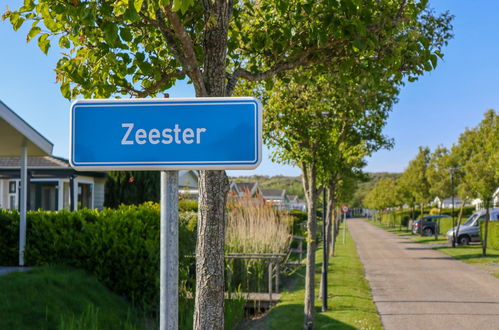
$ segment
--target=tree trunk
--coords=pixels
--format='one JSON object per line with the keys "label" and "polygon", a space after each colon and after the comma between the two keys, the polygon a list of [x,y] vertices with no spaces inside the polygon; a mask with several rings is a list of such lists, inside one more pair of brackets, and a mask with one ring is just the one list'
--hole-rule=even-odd
{"label": "tree trunk", "polygon": [[316,241],[316,218],[317,196],[318,196],[316,184],[316,171],[315,164],[311,163],[309,166],[302,164],[302,174],[304,188],[307,201],[308,212],[307,225],[307,250],[306,271],[305,286],[304,309],[304,329],[313,329],[314,306],[315,300],[315,263]]}
{"label": "tree trunk", "polygon": [[332,244],[334,233],[333,235],[334,228],[334,224],[335,220],[334,215],[334,184],[330,184],[327,193],[327,211],[326,215],[327,223],[327,238],[328,252],[327,257],[328,255],[328,260],[326,261],[329,261],[329,257],[333,255],[332,252],[333,249]]}
{"label": "tree trunk", "polygon": [[[330,184],[327,190],[326,195],[326,216],[324,220],[326,223],[326,233],[325,242],[327,242],[326,247],[327,245],[327,250],[325,254],[325,268],[328,269],[329,265],[329,257],[331,256],[332,246],[331,248],[332,240],[332,215],[333,205],[334,185]],[[320,286],[321,290],[320,297],[324,300],[325,295],[323,283],[323,279],[321,276],[321,281]]]}
{"label": "tree trunk", "polygon": [[482,255],[485,257],[487,253],[487,247],[488,233],[488,229],[490,214],[490,208],[489,210],[490,204],[490,199],[486,199],[484,202],[486,210],[484,234],[482,246]]}
{"label": "tree trunk", "polygon": [[[198,233],[196,251],[196,285],[194,319],[193,328],[197,330],[204,329],[224,329],[224,245],[225,239],[224,232],[226,212],[226,200],[229,189],[229,183],[225,171],[200,171],[199,187]],[[204,57],[203,59],[202,82],[197,83],[204,88],[196,88],[196,97],[221,97],[226,96],[226,61],[228,30],[232,13],[233,1],[215,1],[203,0],[205,21],[212,23],[205,26],[203,36]]]}
{"label": "tree trunk", "polygon": [[229,184],[225,171],[201,171],[199,189],[198,232],[198,237],[196,251],[196,289],[195,300],[194,329],[223,329],[224,325],[224,242],[225,208]]}

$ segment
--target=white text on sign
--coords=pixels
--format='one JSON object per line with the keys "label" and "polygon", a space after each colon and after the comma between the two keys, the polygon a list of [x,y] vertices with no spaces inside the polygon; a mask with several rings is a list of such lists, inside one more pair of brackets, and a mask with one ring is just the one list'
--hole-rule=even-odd
{"label": "white text on sign", "polygon": [[159,144],[173,144],[171,143],[180,144],[193,144],[191,143],[200,144],[201,142],[201,134],[206,132],[207,128],[189,128],[181,129],[178,124],[175,124],[173,129],[171,128],[165,128],[160,131],[159,129],[153,128],[148,131],[144,129],[140,128],[134,130],[136,124],[132,123],[122,123],[120,127],[127,128],[121,141],[121,145],[134,145],[135,143],[142,145],[149,143],[154,145]]}

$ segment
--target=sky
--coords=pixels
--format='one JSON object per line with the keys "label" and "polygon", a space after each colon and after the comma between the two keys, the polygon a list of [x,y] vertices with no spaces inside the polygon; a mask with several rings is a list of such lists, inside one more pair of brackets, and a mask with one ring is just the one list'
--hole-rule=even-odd
{"label": "sky", "polygon": [[[415,157],[419,146],[428,146],[432,149],[439,145],[450,147],[467,127],[475,127],[482,119],[486,109],[499,109],[499,0],[430,0],[430,5],[438,12],[448,11],[455,16],[453,23],[455,36],[444,50],[444,58],[433,72],[427,73],[416,82],[404,85],[383,133],[395,141],[394,148],[377,152],[369,158],[365,170],[369,172],[402,172],[410,160]],[[63,98],[55,81],[54,69],[62,51],[53,46],[46,56],[40,51],[35,41],[26,44],[26,36],[30,24],[25,24],[19,31],[14,32],[9,22],[0,22],[0,100],[8,106],[55,145],[53,155],[68,158],[69,132],[69,108],[71,102]],[[253,175],[281,175],[296,176],[301,174],[299,168],[270,162],[270,150],[264,147],[262,163],[256,170],[228,171],[230,176]],[[194,97],[193,88],[184,82],[169,90],[170,97]],[[4,12],[7,6],[16,10],[23,1],[0,0],[0,12]]]}

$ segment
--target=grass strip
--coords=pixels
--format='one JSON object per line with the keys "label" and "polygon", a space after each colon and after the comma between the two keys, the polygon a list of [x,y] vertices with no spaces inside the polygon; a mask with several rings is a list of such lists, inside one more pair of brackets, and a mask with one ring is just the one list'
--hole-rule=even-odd
{"label": "grass strip", "polygon": [[[382,329],[376,307],[373,301],[369,284],[365,278],[363,266],[356,251],[355,245],[349,233],[347,232],[345,244],[342,243],[342,228],[338,237],[336,256],[332,258],[328,270],[328,311],[321,313],[321,301],[318,297],[321,273],[322,255],[322,249],[318,249],[316,256],[316,273],[315,277],[316,291],[314,329]],[[277,305],[262,319],[247,326],[254,329],[303,329],[304,313],[304,297],[305,289],[304,268],[296,273],[297,279],[293,287],[283,292],[281,298],[281,302]]]}

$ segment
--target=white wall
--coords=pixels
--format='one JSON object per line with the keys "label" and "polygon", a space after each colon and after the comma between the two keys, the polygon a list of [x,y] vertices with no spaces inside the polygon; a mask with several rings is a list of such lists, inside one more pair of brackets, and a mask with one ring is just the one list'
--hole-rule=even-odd
{"label": "white wall", "polygon": [[93,192],[94,204],[94,208],[101,209],[104,207],[105,193],[105,183],[106,179],[104,178],[95,178],[94,181]]}

